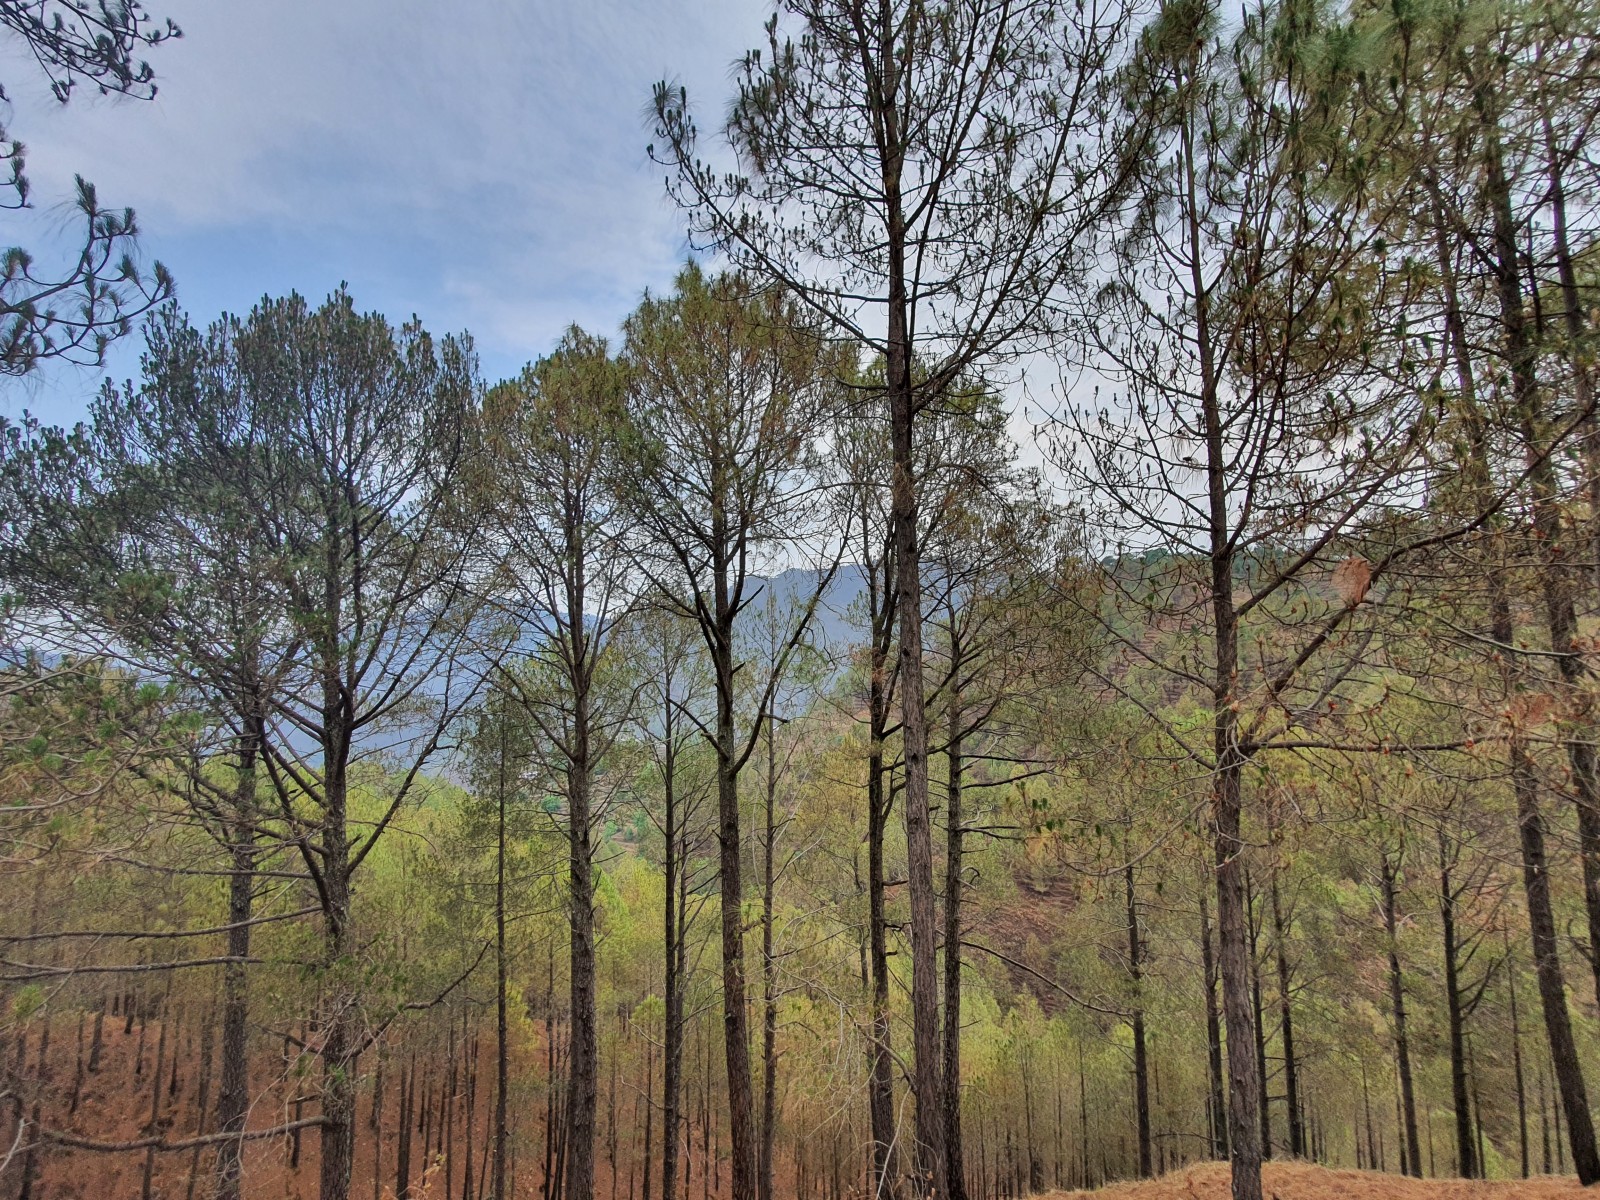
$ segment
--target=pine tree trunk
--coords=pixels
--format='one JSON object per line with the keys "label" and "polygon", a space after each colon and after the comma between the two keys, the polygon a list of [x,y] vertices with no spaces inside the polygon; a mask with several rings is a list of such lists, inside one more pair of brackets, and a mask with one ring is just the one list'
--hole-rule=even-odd
{"label": "pine tree trunk", "polygon": [[399,1126],[397,1131],[395,1193],[397,1200],[410,1200],[410,1164],[416,1081],[415,1055],[413,1053],[408,1067],[402,1071],[399,1110]]}
{"label": "pine tree trunk", "polygon": [[[227,953],[231,961],[224,966],[218,1121],[218,1132],[243,1133],[250,1105],[248,1070],[248,993],[245,961],[250,952],[256,850],[254,825],[256,769],[256,747],[253,739],[241,739],[235,799],[239,819],[231,830]],[[243,1141],[229,1141],[219,1145],[215,1161],[214,1197],[218,1200],[239,1200],[242,1186]]]}
{"label": "pine tree trunk", "polygon": [[509,1080],[508,963],[505,881],[506,877],[506,829],[508,733],[506,715],[503,711],[500,717],[500,743],[497,769],[495,923],[496,991],[496,1093],[493,1134],[493,1162],[492,1191],[493,1200],[507,1200],[508,1104]]}
{"label": "pine tree trunk", "polygon": [[1408,1155],[1407,1172],[1414,1177],[1421,1178],[1421,1156],[1406,1015],[1404,986],[1398,951],[1397,926],[1397,889],[1396,868],[1385,851],[1381,857],[1381,887],[1387,946],[1390,999],[1394,1026],[1395,1050],[1402,1108],[1402,1123]]}
{"label": "pine tree trunk", "polygon": [[[160,1012],[161,1026],[158,1037],[155,1066],[152,1082],[151,1104],[145,1132],[149,1136],[157,1136],[160,1131],[163,1068],[166,1064],[166,1050],[169,1040],[170,1019],[164,999]],[[154,1167],[156,1151],[152,1145],[146,1152],[142,1178],[141,1200],[151,1200]],[[40,1064],[42,1073],[48,1046],[48,1028],[47,1024],[44,1043],[41,1049]],[[170,976],[166,995],[170,996]]]}
{"label": "pine tree trunk", "polygon": [[1459,978],[1459,945],[1455,930],[1455,893],[1452,882],[1451,863],[1446,832],[1439,830],[1439,895],[1448,1035],[1458,1174],[1464,1178],[1477,1178],[1479,1174],[1471,1123],[1469,1088],[1465,1051],[1465,1023]]}
{"label": "pine tree trunk", "polygon": [[[889,1018],[889,981],[884,856],[884,839],[889,815],[881,730],[887,722],[886,710],[880,723],[875,705],[873,745],[868,758],[868,859],[870,1000],[869,1077],[869,1113],[873,1143],[874,1195],[879,1200],[894,1200],[898,1195],[898,1182],[893,1084],[894,1061]],[[875,678],[872,687],[881,700],[882,686]]]}
{"label": "pine tree trunk", "polygon": [[653,1167],[654,1159],[654,1115],[655,1105],[654,1082],[654,1042],[646,1038],[645,1082],[643,1094],[644,1108],[644,1120],[643,1139],[644,1143],[643,1164],[643,1200],[652,1200]]}
{"label": "pine tree trunk", "polygon": [[1246,877],[1246,909],[1250,921],[1249,944],[1250,989],[1254,1036],[1255,1064],[1258,1092],[1260,1098],[1259,1111],[1261,1153],[1264,1159],[1272,1158],[1271,1112],[1267,1047],[1267,1033],[1264,1021],[1264,1008],[1260,972],[1259,932],[1260,922],[1256,916],[1260,907]]}
{"label": "pine tree trunk", "polygon": [[762,1040],[763,1079],[762,1122],[759,1156],[759,1200],[773,1200],[773,1157],[776,1116],[776,1061],[777,1003],[774,936],[774,874],[775,805],[777,773],[774,714],[768,712],[766,724],[767,773],[764,816],[762,926],[762,987],[763,1017]]}
{"label": "pine tree trunk", "polygon": [[[665,690],[667,700],[663,715],[664,869],[664,948],[665,1012],[663,1082],[663,1155],[662,1200],[677,1200],[679,1169],[683,1048],[683,974],[685,947],[683,904],[686,894],[683,877],[681,820],[676,787],[676,748],[672,688],[673,675],[669,666]],[[612,1135],[613,1195],[615,1190],[614,1127]]]}
{"label": "pine tree trunk", "polygon": [[[200,1065],[196,1104],[197,1112],[195,1131],[197,1136],[208,1132],[211,1114],[211,1088],[215,1047],[215,1033],[212,1013],[208,1010],[202,1018],[200,1045]],[[196,1191],[202,1148],[198,1146],[193,1150],[185,1200],[193,1200]],[[78,1097],[74,1092],[74,1109]]]}
{"label": "pine tree trunk", "polygon": [[1528,1119],[1524,1066],[1523,1062],[1515,961],[1511,953],[1509,930],[1503,929],[1505,941],[1505,967],[1508,983],[1511,1025],[1514,1080],[1517,1100],[1520,1166],[1521,1178],[1529,1178],[1530,1169]]}
{"label": "pine tree trunk", "polygon": [[1142,989],[1142,970],[1143,952],[1136,895],[1134,866],[1131,861],[1124,865],[1125,905],[1128,938],[1129,972],[1133,994],[1132,1036],[1133,1040],[1137,1142],[1137,1170],[1139,1178],[1149,1178],[1153,1174],[1152,1153],[1149,1068],[1145,1031]]}
{"label": "pine tree trunk", "polygon": [[961,941],[964,836],[962,723],[964,716],[955,673],[959,670],[960,652],[952,632],[950,696],[948,715],[945,893],[944,898],[944,959],[943,963],[944,1021],[942,1033],[943,1123],[950,1200],[966,1200],[961,1121],[961,1071],[960,1067],[962,946]]}
{"label": "pine tree trunk", "polygon": [[[757,1169],[754,1121],[756,1113],[750,1059],[743,903],[743,869],[738,788],[739,754],[735,730],[736,683],[735,679],[733,609],[729,578],[731,563],[721,558],[714,564],[715,614],[717,621],[712,657],[716,681],[715,749],[717,760],[717,781],[722,977],[723,1035],[729,1126],[732,1200],[757,1200]],[[728,544],[724,517],[714,517],[712,543],[720,549]]]}
{"label": "pine tree trunk", "polygon": [[1234,691],[1239,676],[1238,618],[1234,600],[1234,545],[1227,491],[1231,466],[1226,452],[1219,394],[1222,379],[1214,351],[1207,286],[1203,277],[1195,128],[1186,120],[1181,129],[1183,207],[1192,292],[1196,299],[1194,341],[1198,353],[1201,379],[1200,407],[1205,447],[1210,577],[1208,581],[1214,656],[1211,675],[1213,724],[1212,819],[1217,880],[1219,956],[1229,1069],[1228,1106],[1233,1200],[1261,1200],[1261,1162],[1265,1148],[1258,1124],[1266,1102],[1252,1059],[1256,1030],[1250,1003],[1251,960],[1244,869],[1242,773],[1247,757],[1240,741]]}
{"label": "pine tree trunk", "polygon": [[1251,1000],[1251,960],[1248,931],[1248,913],[1243,876],[1240,791],[1242,767],[1227,720],[1219,720],[1219,740],[1225,766],[1214,775],[1219,940],[1228,1072],[1228,1141],[1231,1155],[1233,1200],[1261,1200],[1260,1171],[1263,1151],[1258,1118],[1263,1107],[1255,1045],[1256,1029]]}
{"label": "pine tree trunk", "polygon": [[556,1127],[560,1110],[556,1058],[556,1040],[554,1004],[554,951],[552,946],[547,961],[547,974],[545,999],[545,1042],[546,1092],[541,1192],[543,1200],[551,1200],[556,1194]]}
{"label": "pine tree trunk", "polygon": [[[905,257],[908,232],[900,205],[898,178],[887,182],[889,265],[886,368],[892,464],[891,524],[895,554],[902,754],[904,765],[903,795],[912,963],[912,1088],[914,1095],[919,1191],[930,1200],[948,1200],[949,1185],[944,1137],[944,1110],[939,1041],[937,932],[931,826],[927,727],[924,682],[923,628],[917,486],[914,453],[914,415],[917,407],[912,381],[912,350]],[[899,116],[893,105],[884,108],[884,119],[892,125]],[[889,144],[899,143],[900,131],[887,130]]]}
{"label": "pine tree trunk", "polygon": [[1209,1103],[1211,1155],[1214,1159],[1223,1159],[1228,1155],[1226,1098],[1224,1088],[1221,1018],[1217,1003],[1217,974],[1208,904],[1207,887],[1203,884],[1200,894],[1201,945],[1207,1032],[1209,1081],[1210,1085]]}
{"label": "pine tree trunk", "polygon": [[346,787],[343,772],[335,767],[325,784],[325,811],[321,834],[323,845],[323,885],[324,961],[330,978],[325,987],[326,998],[319,1024],[322,1034],[322,1124],[320,1134],[319,1194],[322,1200],[349,1200],[355,1117],[356,1013],[347,978],[353,946],[350,934],[350,869],[346,814]]}
{"label": "pine tree trunk", "polygon": [[1541,1065],[1539,1076],[1538,1094],[1541,1135],[1541,1174],[1549,1175],[1552,1169],[1551,1136],[1549,1109],[1547,1105],[1547,1094],[1545,1074]]}
{"label": "pine tree trunk", "polygon": [[1538,806],[1534,768],[1523,747],[1514,743],[1511,753],[1523,763],[1513,776],[1523,865],[1523,874],[1534,960],[1560,1105],[1556,1115],[1566,1117],[1573,1158],[1581,1182],[1594,1167],[1594,1146],[1585,1085],[1577,1055],[1558,952],[1556,928],[1550,894],[1543,819]]}
{"label": "pine tree trunk", "polygon": [[1304,1124],[1299,1085],[1298,1061],[1295,1052],[1292,1001],[1292,974],[1287,953],[1287,927],[1282,908],[1277,869],[1274,868],[1270,889],[1270,897],[1274,928],[1274,944],[1278,982],[1281,1028],[1280,1033],[1283,1056],[1290,1157],[1301,1158],[1305,1156]]}
{"label": "pine tree trunk", "polygon": [[568,1080],[563,1145],[565,1150],[564,1177],[566,1200],[593,1200],[594,1186],[593,1168],[598,1062],[595,998],[594,889],[591,836],[590,771],[588,756],[587,697],[579,696],[574,740],[576,747],[568,770],[569,805],[568,828],[569,854],[570,951]]}
{"label": "pine tree trunk", "polygon": [[[1485,161],[1483,184],[1494,222],[1493,267],[1499,302],[1499,315],[1523,439],[1528,456],[1534,530],[1543,558],[1540,576],[1551,643],[1563,680],[1576,691],[1585,668],[1574,646],[1576,624],[1564,551],[1553,463],[1539,450],[1542,418],[1536,376],[1536,351],[1529,332],[1522,293],[1516,227],[1490,88],[1477,88],[1474,94],[1483,126]],[[1536,967],[1575,1171],[1585,1187],[1600,1181],[1600,1156],[1566,1002],[1548,881],[1543,822],[1536,790],[1516,788],[1525,882]],[[1592,940],[1600,940],[1600,782],[1590,720],[1575,721],[1580,733],[1566,742],[1576,796],[1586,902]]]}
{"label": "pine tree trunk", "polygon": [[[1544,120],[1555,258],[1562,301],[1567,360],[1571,373],[1575,411],[1583,416],[1582,454],[1585,467],[1590,528],[1586,547],[1592,556],[1600,551],[1600,414],[1596,414],[1591,365],[1581,351],[1585,314],[1569,239],[1565,183],[1562,160],[1548,115]],[[1592,741],[1582,737],[1568,741],[1569,761],[1573,771],[1589,941],[1594,950],[1589,957],[1597,993],[1600,997],[1600,774]],[[1564,656],[1557,661],[1564,681],[1577,695],[1586,668],[1573,648],[1578,630],[1569,570],[1562,560],[1561,541],[1542,547],[1551,560],[1551,577],[1558,580],[1556,593],[1546,600],[1553,649]],[[1540,523],[1559,535],[1564,521],[1553,512]],[[1590,562],[1591,584],[1600,587],[1600,558]],[[1585,710],[1584,719],[1593,728],[1593,715]],[[1549,486],[1535,479],[1536,492]]]}
{"label": "pine tree trunk", "polygon": [[1077,1043],[1078,1055],[1079,1130],[1080,1187],[1086,1190],[1094,1186],[1090,1171],[1089,1146],[1089,1132],[1086,1075],[1083,1044],[1081,1039]]}

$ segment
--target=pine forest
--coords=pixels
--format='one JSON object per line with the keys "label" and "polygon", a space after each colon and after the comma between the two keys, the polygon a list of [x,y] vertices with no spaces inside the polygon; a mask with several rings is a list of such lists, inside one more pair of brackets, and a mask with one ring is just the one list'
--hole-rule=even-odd
{"label": "pine forest", "polygon": [[[0,278],[0,372],[16,390],[0,429],[0,1187],[3,1200],[998,1200],[1110,1188],[1108,1198],[1558,1198],[1600,1179],[1600,8],[1581,0],[784,0],[742,6],[745,53],[722,80],[619,78],[652,188],[680,234],[676,274],[639,287],[613,328],[570,327],[503,379],[486,372],[472,337],[366,308],[356,287],[266,295],[242,313],[193,312],[151,229],[79,183],[53,247],[7,250]],[[141,109],[169,60],[205,49],[135,0],[2,0],[8,91]],[[30,415],[26,381],[77,363],[82,420]],[[3,141],[9,213],[31,204],[22,142]]]}

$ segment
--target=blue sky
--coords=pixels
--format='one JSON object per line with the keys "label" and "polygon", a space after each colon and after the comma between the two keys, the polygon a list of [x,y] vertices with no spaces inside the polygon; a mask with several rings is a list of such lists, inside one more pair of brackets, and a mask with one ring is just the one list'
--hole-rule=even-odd
{"label": "blue sky", "polygon": [[[177,20],[185,36],[151,53],[161,89],[153,103],[105,100],[83,91],[61,109],[16,46],[0,47],[0,78],[13,101],[10,134],[26,142],[36,210],[8,216],[0,242],[24,244],[44,262],[69,246],[60,235],[74,171],[94,181],[104,202],[137,209],[145,257],[161,259],[176,275],[180,301],[198,322],[293,288],[317,300],[345,279],[359,305],[399,320],[416,313],[433,332],[468,330],[476,337],[486,377],[500,378],[549,348],[571,321],[610,335],[644,289],[665,287],[686,251],[680,219],[663,195],[662,170],[648,162],[645,112],[654,80],[673,77],[687,84],[705,125],[728,100],[732,60],[763,40],[764,0],[583,0],[454,0],[446,4],[407,0],[150,0],[153,12]],[[47,421],[74,421],[98,386],[98,372],[56,367],[22,383],[0,383],[0,416],[31,409]],[[120,379],[136,365],[137,335],[115,353],[110,368]]]}

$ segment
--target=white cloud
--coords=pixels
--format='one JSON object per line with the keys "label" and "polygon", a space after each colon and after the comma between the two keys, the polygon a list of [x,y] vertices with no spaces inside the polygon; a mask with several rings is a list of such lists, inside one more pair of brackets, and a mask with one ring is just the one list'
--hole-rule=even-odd
{"label": "white cloud", "polygon": [[[653,81],[666,76],[685,79],[707,113],[726,103],[729,65],[745,46],[760,42],[765,9],[759,0],[642,3],[464,0],[445,6],[414,0],[281,0],[277,4],[175,0],[152,7],[180,22],[186,36],[151,53],[161,90],[153,103],[105,100],[81,91],[65,109],[50,102],[35,68],[11,52],[0,56],[0,79],[14,98],[13,133],[30,143],[29,168],[41,203],[67,197],[75,171],[94,180],[104,201],[138,209],[147,252],[175,268],[183,295],[224,296],[240,307],[273,283],[286,248],[312,248],[350,281],[359,303],[382,305],[398,318],[416,309],[442,329],[472,328],[487,349],[504,356],[535,355],[573,319],[608,331],[647,285],[663,285],[682,250],[681,222],[662,196],[662,171],[647,162],[644,111]],[[0,240],[33,242],[43,213],[12,220]]]}

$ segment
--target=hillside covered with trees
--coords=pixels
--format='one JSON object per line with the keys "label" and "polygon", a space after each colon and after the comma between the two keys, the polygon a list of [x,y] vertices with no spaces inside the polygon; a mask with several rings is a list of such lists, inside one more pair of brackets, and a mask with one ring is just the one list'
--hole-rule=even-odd
{"label": "hillside covered with trees", "polygon": [[[648,1200],[993,1200],[1181,1173],[1246,1200],[1274,1187],[1356,1187],[1320,1167],[1437,1179],[1600,1178],[1593,1099],[1600,1063],[1600,337],[1599,12],[1586,0],[1249,0],[783,0],[721,95],[623,80],[651,103],[640,140],[688,234],[688,261],[611,331],[574,327],[512,378],[486,379],[471,339],[365,310],[353,294],[268,296],[244,315],[185,312],[167,272],[132,255],[139,228],[78,181],[87,242],[59,280],[13,249],[0,276],[0,373],[23,378],[54,360],[97,363],[124,337],[144,346],[132,379],[106,382],[76,426],[17,416],[0,425],[0,1197]],[[62,103],[78,85],[145,99],[175,27],[133,4],[29,0],[0,10]],[[17,204],[29,202],[21,143],[10,143]]]}

